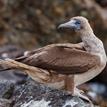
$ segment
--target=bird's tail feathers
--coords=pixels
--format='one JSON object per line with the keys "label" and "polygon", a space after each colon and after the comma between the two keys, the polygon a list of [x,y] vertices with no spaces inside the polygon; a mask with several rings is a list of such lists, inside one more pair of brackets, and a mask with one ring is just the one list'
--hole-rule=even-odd
{"label": "bird's tail feathers", "polygon": [[40,79],[38,80],[44,81],[42,80],[46,81],[50,79],[50,73],[45,71],[46,70],[42,70],[39,68],[27,65],[23,63],[10,59],[5,59],[7,60],[0,60],[0,65],[5,65],[5,67],[6,69],[0,71],[2,71],[14,69],[20,69],[21,71],[25,71],[27,74],[33,78],[37,77],[38,78]]}
{"label": "bird's tail feathers", "polygon": [[14,68],[2,68],[4,69],[0,69],[0,72],[12,70]]}

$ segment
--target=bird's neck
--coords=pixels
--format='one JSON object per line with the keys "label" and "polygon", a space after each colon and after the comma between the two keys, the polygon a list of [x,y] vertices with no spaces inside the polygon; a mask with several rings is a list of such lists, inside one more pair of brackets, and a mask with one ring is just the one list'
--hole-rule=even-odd
{"label": "bird's neck", "polygon": [[97,38],[93,32],[84,32],[86,33],[82,34],[81,38],[84,44],[84,47],[86,51],[92,54],[97,55],[101,58],[101,62],[105,64],[107,60],[105,51],[102,41],[98,38]]}
{"label": "bird's neck", "polygon": [[102,48],[104,50],[103,44],[101,40],[95,36],[95,34],[91,31],[89,32],[84,32],[81,34],[81,38],[84,44],[84,48],[87,49],[85,50],[91,53],[98,53],[102,52]]}
{"label": "bird's neck", "polygon": [[96,76],[100,73],[101,73],[104,68],[106,65],[107,60],[105,51],[103,45],[102,41],[97,38],[94,34],[93,32],[85,32],[84,34],[83,32],[81,38],[84,44],[84,49],[85,47],[86,51],[92,54],[99,56],[100,60],[100,65],[96,66],[94,66],[96,67],[89,70],[89,71],[84,73],[80,75],[80,74],[75,76],[75,77],[74,81],[76,86],[81,85],[79,84],[85,83],[85,82],[90,80]]}

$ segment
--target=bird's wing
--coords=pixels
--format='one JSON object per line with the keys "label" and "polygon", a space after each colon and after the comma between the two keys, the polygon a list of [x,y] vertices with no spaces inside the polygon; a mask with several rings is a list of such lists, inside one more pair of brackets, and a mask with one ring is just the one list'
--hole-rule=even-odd
{"label": "bird's wing", "polygon": [[72,48],[70,49],[75,48],[80,50],[84,50],[84,44],[85,43],[81,42],[76,44],[68,43],[60,43],[48,45],[44,47],[40,48],[30,51],[25,52],[26,54],[24,56],[18,57],[14,60],[19,61],[21,61],[28,57],[32,56],[33,55],[41,52],[47,49],[54,48],[54,47],[67,48]]}
{"label": "bird's wing", "polygon": [[52,70],[53,70],[59,73],[65,74],[69,74],[82,73],[87,71],[93,67],[99,64],[100,62],[100,58],[98,57],[99,56],[93,55],[85,51],[80,50],[73,48],[66,48],[58,46],[56,46],[49,48],[50,47],[43,49],[39,50],[37,53],[33,54],[32,55],[25,58],[20,61],[22,62],[29,65],[38,67],[43,69]]}
{"label": "bird's wing", "polygon": [[44,50],[50,48],[58,47],[69,48],[74,48],[82,50],[84,50],[84,44],[85,43],[81,42],[76,44],[68,43],[60,43],[48,45],[44,47],[36,49],[37,50],[30,51],[26,54],[28,55],[32,55],[36,53],[38,53],[42,50]]}

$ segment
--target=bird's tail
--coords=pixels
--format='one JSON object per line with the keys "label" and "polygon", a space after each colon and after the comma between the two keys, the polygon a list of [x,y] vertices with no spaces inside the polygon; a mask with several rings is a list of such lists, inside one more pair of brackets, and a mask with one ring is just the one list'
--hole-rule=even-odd
{"label": "bird's tail", "polygon": [[36,67],[30,66],[25,64],[11,59],[7,59],[3,60],[0,59],[0,65],[6,66],[4,67],[7,69],[2,69],[0,70],[1,72],[4,71],[14,69],[18,69],[25,72],[32,78],[39,78],[39,80],[48,81],[46,80],[50,78],[50,76],[49,72],[46,71]]}
{"label": "bird's tail", "polygon": [[[6,58],[6,59],[0,59],[0,67],[1,67],[0,72],[2,72],[2,71],[13,70],[13,69],[17,69],[20,64],[17,64],[16,62],[19,62],[20,63],[20,62],[23,62],[23,60],[26,58],[26,56],[22,56],[14,59],[9,59],[9,58]],[[15,62],[14,65],[13,62]],[[19,67],[19,68],[21,68]],[[11,60],[11,61],[10,60]],[[2,66],[2,67],[1,66]]]}
{"label": "bird's tail", "polygon": [[7,71],[8,70],[17,69],[17,67],[8,60],[10,59],[0,59],[0,65],[1,67],[0,72]]}
{"label": "bird's tail", "polygon": [[0,72],[12,70],[12,68],[2,68],[1,70],[0,68]]}

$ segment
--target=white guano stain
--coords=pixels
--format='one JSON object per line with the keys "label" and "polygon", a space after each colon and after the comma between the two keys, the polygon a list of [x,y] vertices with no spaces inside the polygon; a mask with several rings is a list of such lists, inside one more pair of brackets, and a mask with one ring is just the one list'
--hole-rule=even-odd
{"label": "white guano stain", "polygon": [[49,105],[50,101],[46,101],[43,99],[39,101],[36,101],[32,100],[21,105],[21,107],[52,107],[50,106]]}
{"label": "white guano stain", "polygon": [[67,107],[65,106],[70,105],[72,107],[73,107],[79,103],[73,100],[68,100],[64,103],[66,104],[62,107]]}

